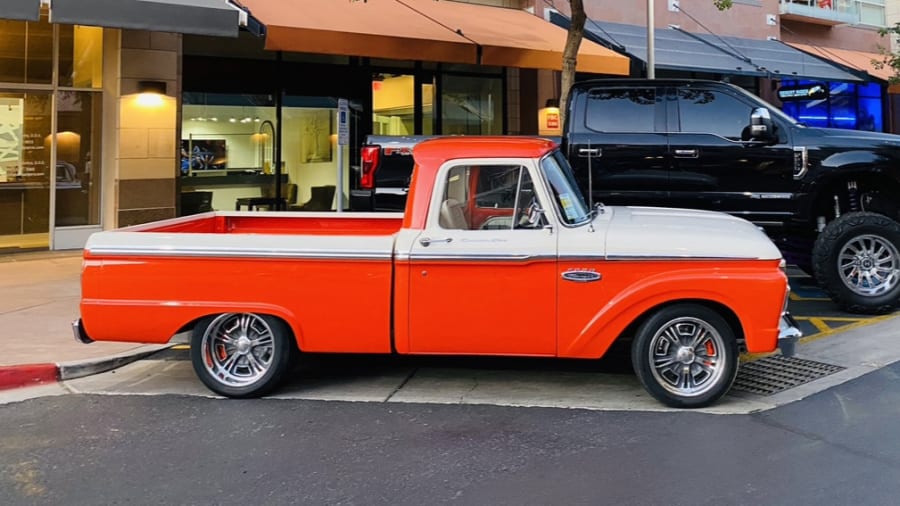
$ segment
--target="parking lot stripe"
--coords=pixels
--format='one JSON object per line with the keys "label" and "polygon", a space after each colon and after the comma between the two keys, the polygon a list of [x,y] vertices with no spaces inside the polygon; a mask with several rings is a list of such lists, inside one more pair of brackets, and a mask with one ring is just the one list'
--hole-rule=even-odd
{"label": "parking lot stripe", "polygon": [[[801,317],[796,317],[794,319],[810,321],[820,332],[813,335],[804,337],[799,340],[799,343],[804,344],[813,342],[836,333],[861,327],[894,318],[900,315],[895,314],[886,315],[864,318],[831,317],[823,318]],[[854,322],[833,329],[829,327],[822,321],[828,319],[839,321],[845,321]],[[824,329],[817,324],[816,320],[819,320]]]}
{"label": "parking lot stripe", "polygon": [[790,292],[790,300],[795,301],[830,301],[831,299],[827,297],[805,297],[801,296],[794,292]]}
{"label": "parking lot stripe", "polygon": [[819,332],[828,332],[832,330],[821,318],[809,317],[808,321],[814,325]]}

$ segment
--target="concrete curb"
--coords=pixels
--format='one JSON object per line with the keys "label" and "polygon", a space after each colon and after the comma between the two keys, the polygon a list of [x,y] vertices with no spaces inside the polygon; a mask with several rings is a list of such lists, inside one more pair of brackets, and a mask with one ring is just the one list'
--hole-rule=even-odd
{"label": "concrete curb", "polygon": [[0,391],[18,388],[35,386],[48,383],[68,380],[106,372],[123,366],[146,357],[172,345],[147,345],[139,347],[124,353],[101,358],[55,363],[25,364],[6,366],[0,366]]}
{"label": "concrete curb", "polygon": [[0,366],[0,391],[18,388],[34,386],[57,381],[58,371],[56,364],[46,363],[44,364],[27,364],[8,366]]}

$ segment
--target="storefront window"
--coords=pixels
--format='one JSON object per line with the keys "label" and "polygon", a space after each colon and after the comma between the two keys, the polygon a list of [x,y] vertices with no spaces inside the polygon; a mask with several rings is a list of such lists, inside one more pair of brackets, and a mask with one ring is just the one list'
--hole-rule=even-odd
{"label": "storefront window", "polygon": [[414,115],[415,111],[414,98],[414,75],[398,75],[377,73],[373,76],[372,85],[373,111],[373,125],[372,132],[376,135],[411,135],[415,133],[414,126]]}
{"label": "storefront window", "polygon": [[502,105],[503,101],[502,82],[501,78],[443,75],[442,80],[441,102],[442,108],[442,133],[446,135],[503,135]]}
{"label": "storefront window", "polygon": [[[282,156],[286,187],[283,192],[287,202],[286,209],[297,211],[330,211],[335,209],[338,173],[336,116],[338,105],[336,99],[327,97],[286,96],[282,114],[283,126]],[[344,146],[342,174],[344,185],[348,183],[349,154]]]}
{"label": "storefront window", "polygon": [[239,198],[261,197],[274,185],[275,159],[274,155],[275,115],[274,98],[268,95],[240,95],[197,93],[184,93],[183,98],[181,152],[181,211],[183,215],[212,210],[235,210]]}
{"label": "storefront window", "polygon": [[49,205],[51,137],[51,110],[52,96],[50,92],[0,93],[0,251],[9,248],[46,248],[49,244]]}
{"label": "storefront window", "polygon": [[56,137],[57,146],[56,177],[56,226],[71,226],[98,225],[100,221],[101,158],[99,154],[100,144],[100,110],[101,100],[99,94],[87,92],[60,91],[58,103],[58,125]]}
{"label": "storefront window", "polygon": [[884,131],[883,118],[883,109],[881,95],[882,91],[881,86],[876,83],[861,84],[857,86],[859,99],[858,100],[858,130],[879,131]]}
{"label": "storefront window", "polygon": [[434,108],[435,87],[433,82],[421,83],[421,102],[422,124],[421,131],[416,131],[415,124],[416,103],[414,94],[416,82],[415,76],[375,73],[372,80],[373,122],[372,132],[376,135],[432,135],[435,129]]}
{"label": "storefront window", "polygon": [[61,25],[60,30],[59,75],[59,86],[86,88],[100,88],[102,84],[102,44],[103,36],[101,28],[84,26],[69,26]]}
{"label": "storefront window", "polygon": [[[101,217],[100,151],[101,87],[103,56],[103,28],[49,24],[45,8],[38,23],[0,20],[0,82],[16,84],[16,91],[0,92],[0,250],[7,248],[37,249],[49,247],[72,247],[92,230],[79,231],[77,227],[99,228]],[[55,77],[53,70],[55,54],[59,57],[59,71]],[[53,106],[55,100],[57,114],[55,132],[53,128]],[[73,87],[94,89],[98,92],[60,89]],[[55,149],[55,168],[52,155]]]}
{"label": "storefront window", "polygon": [[435,120],[434,112],[435,88],[434,83],[421,83],[422,91],[422,110],[423,122],[422,135],[430,135],[434,134]]}
{"label": "storefront window", "polygon": [[882,87],[875,83],[860,84],[839,82],[825,83],[802,80],[796,81],[786,80],[781,83],[782,87],[794,87],[800,89],[822,85],[826,86],[829,91],[828,97],[811,100],[791,100],[783,102],[782,111],[808,126],[878,131],[883,131]]}
{"label": "storefront window", "polygon": [[38,84],[51,84],[52,76],[52,58],[53,32],[52,25],[46,22],[28,22],[0,20],[0,82]]}

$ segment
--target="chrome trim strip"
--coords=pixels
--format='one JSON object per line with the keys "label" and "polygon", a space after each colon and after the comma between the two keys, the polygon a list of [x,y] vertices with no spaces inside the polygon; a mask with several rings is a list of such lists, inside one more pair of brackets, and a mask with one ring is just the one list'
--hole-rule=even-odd
{"label": "chrome trim strip", "polygon": [[[808,148],[805,146],[794,146],[795,165],[793,178],[796,180],[800,180],[807,174],[809,162],[808,159]],[[797,165],[797,154],[800,158],[799,163],[799,171]]]}
{"label": "chrome trim strip", "polygon": [[760,200],[789,200],[793,198],[793,194],[789,192],[767,192],[763,193],[755,192],[750,192],[750,198]]}
{"label": "chrome trim strip", "polygon": [[133,255],[138,256],[191,257],[259,258],[288,258],[311,259],[343,259],[366,260],[389,260],[393,257],[392,252],[381,253],[354,251],[317,251],[258,249],[249,248],[235,249],[231,247],[213,248],[209,247],[195,248],[174,248],[162,246],[154,247],[132,247],[98,246],[85,248],[87,252],[92,255],[121,256]]}
{"label": "chrome trim strip", "polygon": [[625,260],[634,261],[670,261],[674,260],[687,261],[735,261],[758,260],[758,257],[736,257],[714,256],[707,256],[675,255],[671,256],[641,255],[610,255],[605,258],[610,261],[621,261]]}
{"label": "chrome trim strip", "polygon": [[434,261],[438,260],[445,261],[491,261],[528,263],[526,262],[545,261],[550,260],[554,261],[558,258],[554,255],[529,255],[525,254],[521,255],[495,254],[436,254],[415,253],[402,256],[398,255],[398,259],[413,261]]}
{"label": "chrome trim strip", "polygon": [[703,257],[686,255],[680,256],[634,255],[612,255],[606,256],[601,254],[595,255],[560,255],[559,259],[561,262],[584,261],[670,261],[674,260],[687,261],[735,261],[758,260],[758,257]]}
{"label": "chrome trim strip", "polygon": [[397,189],[395,188],[375,188],[375,195],[393,195],[406,196],[409,192],[408,188]]}

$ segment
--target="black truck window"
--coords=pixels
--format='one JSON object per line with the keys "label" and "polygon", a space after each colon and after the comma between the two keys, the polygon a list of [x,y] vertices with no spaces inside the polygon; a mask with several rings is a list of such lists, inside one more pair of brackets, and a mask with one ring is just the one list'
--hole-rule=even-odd
{"label": "black truck window", "polygon": [[680,128],[681,133],[713,133],[732,140],[742,140],[742,134],[749,123],[751,111],[751,106],[730,95],[718,91],[693,88],[683,88],[678,90],[678,97]]}
{"label": "black truck window", "polygon": [[651,88],[628,89],[592,89],[587,96],[586,121],[586,127],[594,131],[616,133],[643,132],[653,132],[655,128],[656,102],[656,90]]}

